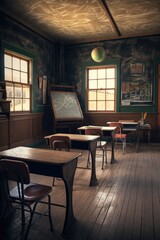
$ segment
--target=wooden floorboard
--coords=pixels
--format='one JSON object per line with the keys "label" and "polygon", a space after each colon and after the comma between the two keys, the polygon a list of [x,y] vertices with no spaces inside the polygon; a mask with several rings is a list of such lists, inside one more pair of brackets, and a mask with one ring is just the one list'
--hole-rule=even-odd
{"label": "wooden floorboard", "polygon": [[[128,144],[126,154],[122,155],[122,145],[116,146],[115,155],[116,160],[114,164],[109,164],[110,152],[108,152],[108,162],[103,171],[101,168],[101,160],[99,155],[96,160],[96,169],[99,185],[92,187],[89,186],[91,170],[89,169],[77,168],[74,181],[73,192],[73,207],[75,216],[77,220],[70,228],[65,235],[61,235],[63,226],[65,213],[65,208],[55,207],[52,208],[52,214],[54,229],[54,234],[50,231],[48,218],[40,216],[36,216],[30,231],[29,236],[29,240],[51,240],[49,239],[62,240],[158,240],[160,236],[160,150],[160,145],[152,144],[141,145],[138,154],[135,150],[134,144]],[[17,211],[8,221],[3,229],[4,235],[2,239],[7,240],[22,240],[24,231],[21,228],[20,214]],[[65,195],[64,184],[62,180],[56,179],[52,194],[52,202],[65,205]],[[52,185],[52,178],[33,174],[31,174],[31,179],[36,182]],[[88,151],[83,151],[78,163],[78,167],[85,167],[87,162]]]}

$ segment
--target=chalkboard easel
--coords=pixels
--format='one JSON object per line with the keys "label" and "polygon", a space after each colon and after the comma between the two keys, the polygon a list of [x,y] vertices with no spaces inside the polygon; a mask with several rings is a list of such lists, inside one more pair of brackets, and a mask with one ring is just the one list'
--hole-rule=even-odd
{"label": "chalkboard easel", "polygon": [[78,124],[78,126],[82,124],[83,120],[83,114],[81,108],[76,92],[62,91],[57,91],[52,90],[54,91],[50,91],[50,95],[52,108],[54,117],[54,130],[56,131],[57,128],[63,128],[64,126],[68,126],[69,129],[74,125]]}

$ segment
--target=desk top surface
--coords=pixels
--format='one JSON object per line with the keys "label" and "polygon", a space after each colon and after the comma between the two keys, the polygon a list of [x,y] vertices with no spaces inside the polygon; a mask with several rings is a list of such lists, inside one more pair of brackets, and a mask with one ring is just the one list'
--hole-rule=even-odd
{"label": "desk top surface", "polygon": [[117,128],[116,127],[104,126],[99,126],[89,125],[87,126],[83,126],[78,128],[78,130],[82,130],[95,128],[99,128],[103,131],[113,131]]}
{"label": "desk top surface", "polygon": [[45,139],[50,139],[53,135],[56,136],[68,136],[71,140],[72,141],[80,141],[84,142],[82,141],[87,142],[94,141],[99,139],[99,136],[93,135],[89,135],[75,134],[59,133],[55,134],[53,134],[51,135],[45,136]]}
{"label": "desk top surface", "polygon": [[[139,122],[128,121],[124,121],[123,123],[123,121],[119,121],[119,123],[123,124],[123,126],[135,126],[139,124]],[[108,124],[113,122],[107,122],[107,124]]]}
{"label": "desk top surface", "polygon": [[27,147],[20,147],[22,146],[10,149],[3,151],[0,152],[0,157],[3,158],[10,158],[20,160],[25,160],[40,163],[44,163],[58,165],[64,165],[70,162],[79,156],[80,156],[80,152],[72,152],[60,151],[56,151],[48,149],[33,148]]}

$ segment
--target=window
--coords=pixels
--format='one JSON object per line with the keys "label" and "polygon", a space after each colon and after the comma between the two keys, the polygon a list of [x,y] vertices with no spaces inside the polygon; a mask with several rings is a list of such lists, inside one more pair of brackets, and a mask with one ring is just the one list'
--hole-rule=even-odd
{"label": "window", "polygon": [[116,78],[116,66],[104,66],[102,67],[88,67],[87,70],[87,95],[88,103],[87,110],[90,111],[115,111],[115,104],[116,98],[115,94]]}
{"label": "window", "polygon": [[30,82],[31,76],[31,59],[30,59],[26,57],[6,50],[4,56],[4,77],[6,84],[7,100],[11,101],[11,105],[10,103],[12,113],[13,112],[24,111],[30,111],[31,109],[31,80]]}

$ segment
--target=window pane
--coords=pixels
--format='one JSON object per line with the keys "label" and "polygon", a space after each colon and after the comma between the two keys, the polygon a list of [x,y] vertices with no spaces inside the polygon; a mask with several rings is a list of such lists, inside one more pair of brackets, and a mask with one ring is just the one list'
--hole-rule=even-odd
{"label": "window pane", "polygon": [[105,91],[101,90],[99,91],[98,89],[97,94],[97,100],[105,100]]}
{"label": "window pane", "polygon": [[107,88],[115,88],[115,80],[113,79],[109,80],[107,80]]}
{"label": "window pane", "polygon": [[12,98],[8,98],[7,96],[7,100],[11,102],[10,105],[10,111],[11,111],[15,110],[13,108],[13,99]]}
{"label": "window pane", "polygon": [[5,54],[4,59],[4,61],[5,67],[12,68],[12,60],[11,56],[9,56]]}
{"label": "window pane", "polygon": [[88,100],[96,100],[96,91],[89,91],[88,94]]}
{"label": "window pane", "polygon": [[89,83],[89,89],[97,89],[97,81],[95,80],[90,80]]}
{"label": "window pane", "polygon": [[100,111],[104,111],[105,109],[105,101],[98,101],[97,104],[97,110]]}
{"label": "window pane", "polygon": [[20,70],[20,59],[13,57],[13,69]]}
{"label": "window pane", "polygon": [[13,85],[11,85],[7,84],[6,87],[7,95],[7,99],[14,96],[13,93]]}
{"label": "window pane", "polygon": [[18,71],[14,71],[13,69],[13,81],[18,82],[20,82],[20,72]]}
{"label": "window pane", "polygon": [[27,86],[23,86],[23,98],[29,98],[30,96],[30,88]]}
{"label": "window pane", "polygon": [[26,73],[21,72],[21,82],[24,83],[28,83],[28,74]]}
{"label": "window pane", "polygon": [[108,68],[107,71],[107,78],[115,78],[115,68]]}
{"label": "window pane", "polygon": [[107,101],[106,104],[106,110],[113,111],[114,111],[114,101]]}
{"label": "window pane", "polygon": [[98,69],[98,78],[105,78],[105,69]]}
{"label": "window pane", "polygon": [[88,105],[88,109],[91,111],[97,110],[96,109],[96,101],[89,101]]}
{"label": "window pane", "polygon": [[24,60],[21,60],[21,71],[26,72],[27,72],[28,68],[28,62]]}
{"label": "window pane", "polygon": [[97,79],[97,70],[89,70],[89,77],[88,75],[89,79]]}
{"label": "window pane", "polygon": [[106,93],[106,100],[114,100],[114,90],[107,90]]}
{"label": "window pane", "polygon": [[9,69],[5,68],[5,81],[12,81],[12,71]]}
{"label": "window pane", "polygon": [[105,83],[106,83],[105,79],[103,80],[98,80],[98,87],[99,89],[104,88],[102,89],[106,88]]}
{"label": "window pane", "polygon": [[30,103],[29,99],[23,99],[23,110],[25,111],[29,111],[30,107]]}
{"label": "window pane", "polygon": [[15,98],[22,98],[22,87],[20,86],[15,86]]}
{"label": "window pane", "polygon": [[15,111],[22,111],[22,99],[20,99],[16,98],[15,101]]}

